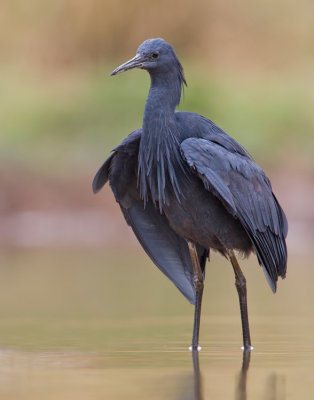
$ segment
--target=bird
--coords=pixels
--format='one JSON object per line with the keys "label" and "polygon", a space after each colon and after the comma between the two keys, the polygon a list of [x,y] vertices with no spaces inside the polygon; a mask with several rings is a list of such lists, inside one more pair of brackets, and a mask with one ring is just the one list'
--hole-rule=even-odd
{"label": "bird", "polygon": [[287,217],[273,193],[270,181],[263,171],[253,160],[245,148],[210,120],[196,113],[176,110],[186,83],[183,68],[173,47],[162,38],[146,39],[138,48],[135,56],[112,71],[111,76],[136,68],[146,70],[150,76],[150,87],[144,110],[142,127],[130,133],[112,152],[96,173],[92,186],[94,193],[98,192],[108,181],[127,223],[132,229],[139,242],[152,261],[173,283],[194,307],[194,321],[191,351],[200,351],[199,340],[201,309],[206,265],[211,250],[219,253],[229,260],[233,268],[240,307],[244,351],[252,349],[248,315],[246,279],[239,265],[237,256],[246,257],[255,254],[271,289],[275,294],[278,277],[285,278],[287,266],[287,251],[286,240],[288,229]]}

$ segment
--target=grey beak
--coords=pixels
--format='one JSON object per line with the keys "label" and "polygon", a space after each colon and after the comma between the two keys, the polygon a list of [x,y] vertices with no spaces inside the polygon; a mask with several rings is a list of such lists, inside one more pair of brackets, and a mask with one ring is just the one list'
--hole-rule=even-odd
{"label": "grey beak", "polygon": [[135,57],[116,68],[110,75],[111,76],[113,76],[131,69],[136,68],[142,68],[143,62],[145,61],[143,57],[141,55],[137,54]]}

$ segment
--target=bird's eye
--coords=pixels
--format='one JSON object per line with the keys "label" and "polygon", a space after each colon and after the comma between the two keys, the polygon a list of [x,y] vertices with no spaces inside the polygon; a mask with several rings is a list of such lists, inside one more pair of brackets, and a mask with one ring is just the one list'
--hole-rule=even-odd
{"label": "bird's eye", "polygon": [[158,52],[154,52],[153,54],[152,52],[152,57],[153,59],[157,59],[159,57],[159,53]]}

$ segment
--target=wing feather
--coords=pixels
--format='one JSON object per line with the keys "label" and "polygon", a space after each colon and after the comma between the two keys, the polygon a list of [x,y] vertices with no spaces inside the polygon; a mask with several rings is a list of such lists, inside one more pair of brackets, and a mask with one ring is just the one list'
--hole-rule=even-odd
{"label": "wing feather", "polygon": [[138,240],[147,254],[155,264],[175,285],[188,300],[195,305],[195,289],[193,283],[193,271],[187,245],[184,239],[180,238],[170,227],[167,220],[164,215],[160,214],[152,203],[147,203],[144,210],[142,201],[133,201],[131,207],[127,208],[121,207],[127,223],[131,226]]}
{"label": "wing feather", "polygon": [[[193,282],[193,270],[188,248],[186,241],[174,232],[164,214],[160,213],[158,207],[150,201],[146,202],[145,206],[138,189],[137,182],[138,153],[141,129],[132,133],[119,145],[114,150],[113,154],[106,160],[97,173],[94,179],[93,186],[94,192],[99,191],[108,179],[116,199],[120,206],[126,220],[133,230],[135,235],[145,251],[158,268],[166,275],[192,304],[195,304],[195,290]],[[209,250],[197,245],[197,249],[200,263],[203,273],[205,273],[205,264],[209,254]]]}
{"label": "wing feather", "polygon": [[283,211],[272,192],[271,184],[261,168],[256,165],[247,155],[229,151],[219,144],[201,138],[190,138],[183,141],[181,145],[182,156],[190,167],[200,177],[206,189],[213,193],[224,205],[229,213],[239,220],[245,229],[255,248],[259,263],[263,266],[264,271],[271,288],[275,292],[278,276],[285,277],[286,272],[287,254],[285,239],[287,232],[287,221]]}

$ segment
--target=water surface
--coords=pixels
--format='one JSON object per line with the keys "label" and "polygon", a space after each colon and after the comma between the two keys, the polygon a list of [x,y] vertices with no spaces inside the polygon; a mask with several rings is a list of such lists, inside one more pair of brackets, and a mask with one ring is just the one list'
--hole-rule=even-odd
{"label": "water surface", "polygon": [[268,288],[261,270],[253,258],[242,263],[248,284],[249,312],[254,349],[249,360],[242,360],[240,319],[232,269],[220,256],[213,256],[207,270],[200,340],[203,348],[199,356],[199,370],[188,349],[192,335],[193,308],[162,274],[150,262],[145,255],[134,250],[77,249],[3,250],[0,257],[0,399],[68,399],[166,399],[314,399],[314,310],[313,271],[310,257],[290,257],[287,280],[279,282],[278,293],[274,296]]}

